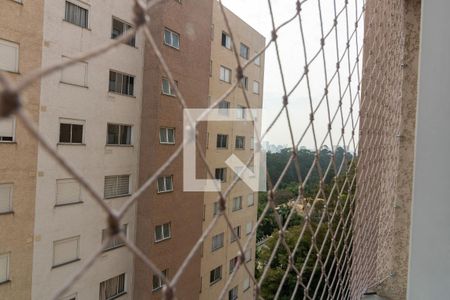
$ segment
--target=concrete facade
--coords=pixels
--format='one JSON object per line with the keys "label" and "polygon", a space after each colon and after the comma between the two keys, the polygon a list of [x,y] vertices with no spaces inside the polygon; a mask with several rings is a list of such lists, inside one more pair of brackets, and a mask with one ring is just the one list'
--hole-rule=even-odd
{"label": "concrete facade", "polygon": [[[156,182],[138,199],[137,232],[136,241],[138,246],[156,265],[161,270],[167,270],[167,278],[172,278],[199,238],[202,231],[203,193],[197,192],[183,192],[183,167],[182,158],[180,154],[164,172],[163,176],[173,176],[173,192],[158,193]],[[162,54],[178,85],[180,91],[190,108],[204,108],[208,106],[208,90],[211,46],[210,39],[211,13],[213,0],[185,0],[183,1],[167,1],[155,6],[150,15],[152,22],[150,29]],[[142,110],[142,132],[140,162],[140,185],[144,182],[170,157],[183,141],[183,112],[178,98],[162,94],[162,77],[167,77],[152,48],[147,42],[145,54],[144,77],[144,94]],[[183,295],[183,299],[197,299],[200,291],[200,254],[198,251],[187,266],[175,287],[177,295]],[[160,299],[162,289],[152,290],[152,272],[136,258],[135,263],[136,280],[135,285],[135,299]],[[175,144],[161,144],[159,138],[159,127],[175,128]],[[169,238],[159,242],[155,242],[155,227],[170,222],[171,233]],[[163,43],[165,28],[179,35],[179,45],[178,49]],[[197,139],[200,145],[206,145],[206,127],[201,123],[197,128],[199,135]],[[198,156],[197,178],[205,178],[205,169]]]}
{"label": "concrete facade", "polygon": [[[11,299],[24,300],[31,299],[33,243],[36,171],[38,144],[25,129],[20,121],[15,122],[15,140],[11,142],[0,142],[0,184],[12,184],[12,212],[0,214],[0,255],[9,254],[9,280],[0,284],[0,299],[4,300]],[[23,75],[41,66],[43,9],[44,1],[40,0],[22,2],[9,0],[0,2],[0,40],[6,40],[19,45],[18,72],[14,73],[8,72],[7,75],[13,80],[20,80]],[[38,122],[39,114],[40,84],[38,80],[23,92],[24,107],[34,121]]]}
{"label": "concrete facade", "polygon": [[[113,50],[83,64],[84,68],[74,70],[71,79],[79,76],[85,81],[81,84],[75,84],[65,78],[65,71],[53,73],[42,80],[39,130],[64,158],[77,168],[94,187],[100,195],[104,195],[104,185],[105,175],[130,175],[130,193],[136,190],[138,183],[138,171],[141,101],[142,97],[144,38],[138,34],[135,47],[122,44]],[[82,189],[79,202],[60,206],[56,204],[57,180],[71,178],[43,149],[39,148],[38,159],[36,197],[36,213],[33,266],[33,299],[49,299],[85,262],[102,245],[102,230],[106,228],[106,215],[99,206]],[[45,2],[43,66],[47,65],[81,53],[111,41],[112,19],[114,17],[132,25],[133,12],[130,3],[119,0],[108,1],[108,5],[95,1],[70,1],[74,4],[88,10],[88,26],[84,29],[65,20],[65,1],[51,0]],[[126,274],[125,287],[126,294],[120,299],[133,299],[133,256],[126,247],[120,247],[103,253],[92,268],[81,277],[70,289],[66,295],[78,299],[98,299],[100,282],[124,273]],[[53,242],[71,237],[79,237],[78,252],[78,260],[58,266],[54,266]],[[63,144],[59,139],[61,118],[84,121],[82,144]],[[132,96],[109,92],[108,86],[110,69],[135,76],[134,85],[134,92]],[[131,145],[107,145],[107,123],[132,125]],[[128,226],[128,237],[134,241],[135,223],[135,206],[132,206],[121,221]],[[128,196],[105,200],[111,208],[118,209],[128,198]]]}
{"label": "concrete facade", "polygon": [[[231,242],[232,232],[228,227],[224,219],[221,217],[203,244],[201,267],[202,285],[200,299],[214,299],[218,298],[229,277],[230,269],[230,260],[239,255],[238,247],[236,242]],[[224,162],[231,154],[235,154],[241,161],[246,163],[252,154],[251,140],[254,134],[253,124],[249,122],[208,122],[207,126],[208,138],[206,157],[210,168],[214,174],[216,168],[226,168],[226,181],[221,183],[222,192],[226,190],[233,181],[235,174]],[[231,82],[235,82],[237,65],[236,58],[233,50],[222,46],[222,32],[230,35],[218,2],[214,0],[211,43],[211,70],[209,94],[211,103],[220,97],[230,88],[231,84],[220,79],[220,70],[221,66],[231,69]],[[247,228],[248,224],[255,225],[257,220],[257,195],[243,181],[239,181],[234,187],[226,200],[226,212],[234,226],[240,226],[241,237],[240,242],[244,245],[248,239]],[[265,38],[229,10],[225,9],[226,16],[231,27],[231,31],[236,48],[239,53],[241,42],[249,48],[249,58],[253,57],[257,51],[261,50],[265,45]],[[264,56],[261,56],[259,66],[252,62],[244,72],[244,76],[248,76],[248,85],[247,92],[250,108],[262,108],[264,65]],[[237,288],[237,298],[242,299],[253,299],[253,286],[245,269],[241,266],[232,281],[228,289]],[[214,204],[218,199],[218,193],[209,192],[204,195],[204,213],[203,230],[205,230],[214,218]],[[236,109],[240,106],[248,108],[242,89],[238,87],[225,99],[229,104],[229,109]],[[247,264],[250,270],[254,271],[256,237],[252,237],[250,244],[249,260]],[[212,252],[212,236],[224,233],[224,246]],[[228,135],[228,147],[224,149],[218,149],[216,144],[217,134],[223,134]],[[210,283],[210,271],[222,265],[221,279],[215,282]],[[245,137],[244,149],[236,149],[235,144],[236,135]],[[234,197],[242,197],[242,208],[233,211],[233,201]],[[253,92],[253,81],[259,82],[259,94]],[[247,63],[247,59],[240,57],[241,64]],[[248,203],[248,197],[253,197],[253,205]],[[247,287],[243,286],[247,280],[251,284]]]}

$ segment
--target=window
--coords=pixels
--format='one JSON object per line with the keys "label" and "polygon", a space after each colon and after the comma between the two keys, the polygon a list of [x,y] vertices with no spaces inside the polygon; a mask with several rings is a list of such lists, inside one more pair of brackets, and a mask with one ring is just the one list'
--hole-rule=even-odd
{"label": "window", "polygon": [[[153,275],[152,286],[152,290],[155,291],[161,289],[164,285],[163,278],[159,276],[156,274]],[[167,269],[162,271],[163,275],[167,278],[168,271]]]}
{"label": "window", "polygon": [[254,205],[254,195],[255,194],[251,193],[247,196],[247,206],[249,206],[249,207]]}
{"label": "window", "polygon": [[164,44],[165,44],[171,47],[178,49],[180,48],[180,38],[179,34],[172,31],[166,28],[164,31]]}
{"label": "window", "polygon": [[239,105],[238,104],[237,111],[237,116],[235,116],[239,119],[245,119],[245,113],[246,107]]}
{"label": "window", "polygon": [[252,257],[252,250],[250,247],[245,253],[245,261],[247,262],[251,261]]}
{"label": "window", "polygon": [[126,196],[130,194],[130,175],[113,175],[109,176],[105,176],[104,183],[104,195],[105,199]]}
{"label": "window", "polygon": [[224,245],[224,233],[220,233],[212,237],[212,252],[217,250],[223,247]]}
{"label": "window", "polygon": [[231,83],[231,69],[227,68],[223,66],[220,66],[220,72],[219,79],[222,81],[229,83]]}
{"label": "window", "polygon": [[257,56],[254,61],[254,64],[258,66],[260,66],[261,62],[261,55],[259,56]]}
{"label": "window", "polygon": [[87,28],[88,26],[88,10],[72,3],[67,1],[66,0],[65,7],[65,18],[64,20],[71,23],[81,27],[83,28]]}
{"label": "window", "polygon": [[61,266],[69,263],[74,262],[79,260],[79,249],[80,235],[75,237],[67,238],[62,240],[54,241],[53,244],[53,267]]}
{"label": "window", "polygon": [[244,279],[243,284],[243,291],[245,291],[249,289],[250,287],[250,278],[248,276]]}
{"label": "window", "polygon": [[237,196],[239,197],[234,197],[233,200],[233,204],[232,211],[236,211],[242,209],[242,196]]}
{"label": "window", "polygon": [[219,114],[224,115],[226,115],[227,116],[229,112],[228,111],[230,107],[230,102],[223,100],[221,102],[220,101],[218,105],[219,113]]}
{"label": "window", "polygon": [[231,241],[232,242],[236,241],[236,240],[241,238],[241,226],[237,226],[233,228],[234,236],[232,233],[231,238],[230,242]]}
{"label": "window", "polygon": [[69,178],[70,179],[56,179],[56,206],[66,205],[73,203],[81,203],[81,185],[77,180]]}
{"label": "window", "polygon": [[86,121],[78,120],[64,119],[60,119],[60,128],[59,143],[74,144],[82,144],[83,142],[83,129],[85,122]]}
{"label": "window", "polygon": [[247,90],[248,90],[248,78],[247,76],[243,76],[242,80],[241,78],[241,83],[243,87]]}
{"label": "window", "polygon": [[222,46],[228,49],[231,49],[231,37],[229,35],[224,32],[222,32],[221,43]]}
{"label": "window", "polygon": [[73,294],[70,295],[59,299],[60,300],[75,300],[79,299],[77,297],[77,293]]}
{"label": "window", "polygon": [[255,94],[259,94],[259,88],[260,90],[259,86],[259,82],[255,81],[253,81],[253,93]]}
{"label": "window", "polygon": [[229,273],[231,274],[233,271],[238,261],[239,257],[240,256],[237,256],[233,258],[229,261]]}
{"label": "window", "polygon": [[173,191],[173,176],[171,175],[172,176],[167,176],[159,177],[157,183],[157,188],[159,193]]}
{"label": "window", "polygon": [[226,182],[226,168],[216,168],[215,171],[215,179],[220,180],[222,182]]}
{"label": "window", "polygon": [[6,40],[0,39],[0,70],[12,72],[16,72],[16,74],[19,70],[19,44],[12,42]]}
{"label": "window", "polygon": [[[61,82],[64,83],[84,87],[88,86],[88,62],[78,62],[63,69],[61,75]],[[67,57],[62,57],[63,64],[71,59]]]}
{"label": "window", "polygon": [[249,57],[249,47],[242,43],[240,45],[240,56],[245,59],[248,59]]}
{"label": "window", "polygon": [[222,276],[222,266],[219,266],[214,269],[210,271],[210,284],[213,284],[220,280],[221,280]]}
{"label": "window", "polygon": [[109,83],[109,91],[112,92],[130,96],[134,96],[134,81],[135,77],[134,76],[110,70]]}
{"label": "window", "polygon": [[235,141],[235,148],[238,149],[244,149],[245,147],[245,137],[243,136],[236,136]]}
{"label": "window", "polygon": [[252,232],[253,226],[252,222],[248,222],[246,225],[246,234],[248,235]]}
{"label": "window", "polygon": [[[104,249],[105,251],[123,246],[125,244],[117,235],[112,237],[111,237]],[[109,234],[110,236],[109,229],[103,229],[102,232],[102,244],[104,243],[107,238],[108,240]],[[121,226],[120,231],[125,235],[123,236],[127,237],[128,231],[128,224],[123,224],[125,225]]]}
{"label": "window", "polygon": [[0,283],[6,282],[9,281],[9,268],[10,254],[8,253],[4,254],[0,254]]}
{"label": "window", "polygon": [[13,142],[14,140],[15,126],[15,118],[13,117],[9,117],[7,118],[1,118],[0,121],[0,142]]}
{"label": "window", "polygon": [[107,127],[107,144],[110,145],[131,145],[131,132],[132,126],[130,125],[108,124]]}
{"label": "window", "polygon": [[100,292],[99,299],[102,300],[111,300],[116,298],[121,295],[126,293],[126,274],[124,273],[109,279],[100,283]]}
{"label": "window", "polygon": [[234,300],[238,299],[238,286],[233,287],[230,291],[229,289],[228,298],[230,300]]}
{"label": "window", "polygon": [[171,236],[171,225],[170,223],[166,223],[164,224],[155,226],[155,242],[159,242],[170,238]]}
{"label": "window", "polygon": [[219,148],[228,148],[228,135],[221,134],[217,134],[217,138],[216,147]]}
{"label": "window", "polygon": [[13,184],[0,184],[0,214],[5,213],[12,212],[12,200]]}
{"label": "window", "polygon": [[175,144],[175,128],[167,128],[163,127],[161,128],[160,129],[160,143],[163,144]]}
{"label": "window", "polygon": [[[121,35],[132,28],[132,26],[131,25],[124,22],[113,17],[112,20],[112,29],[111,38],[114,39],[118,38]],[[135,35],[133,35],[130,39],[125,42],[126,44],[134,47],[135,45]]]}
{"label": "window", "polygon": [[[172,86],[167,78],[163,78],[162,81],[162,93],[166,95],[173,96],[175,97],[176,95],[175,90]],[[178,87],[178,83],[176,80],[175,83]]]}
{"label": "window", "polygon": [[220,205],[218,201],[217,201],[213,203],[213,216],[217,215],[218,213],[219,215],[220,209]]}

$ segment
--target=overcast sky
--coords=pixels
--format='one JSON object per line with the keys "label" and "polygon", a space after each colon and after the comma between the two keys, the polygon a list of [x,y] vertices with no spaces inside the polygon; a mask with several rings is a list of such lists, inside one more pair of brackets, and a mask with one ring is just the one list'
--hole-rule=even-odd
{"label": "overcast sky", "polygon": [[[304,72],[305,60],[298,18],[278,32],[278,40],[283,72],[287,90],[291,90]],[[264,101],[263,127],[267,127],[281,108],[282,103],[283,89],[275,48],[273,43],[266,52],[265,59]],[[267,0],[222,0],[224,5],[266,37],[266,43],[270,40],[272,27]],[[320,50],[321,28],[318,0],[309,0],[302,7],[302,22],[308,62]],[[289,112],[296,142],[302,135],[309,122],[310,109],[310,99],[305,78],[289,98]],[[309,81],[313,106],[315,108],[324,94],[325,82],[325,72],[324,61],[321,53],[309,67]],[[295,14],[296,0],[271,0],[276,27],[287,20]],[[336,33],[333,31],[325,40],[325,63],[329,82],[335,72],[337,59],[336,48]],[[273,144],[292,145],[284,112],[282,117],[269,133],[266,140]],[[315,134],[319,146],[325,137],[329,121],[326,102],[324,100],[315,114]],[[334,1],[321,1],[322,21],[325,36],[332,28],[335,15]],[[346,16],[344,11],[338,18],[337,32],[339,49],[339,55],[343,54],[347,40]],[[336,76],[329,88],[330,114],[332,118],[337,109],[339,100],[339,84]],[[333,123],[332,137],[334,146],[339,141],[342,125],[342,119],[339,113]],[[346,55],[340,67],[341,85],[343,91],[348,81],[348,60]],[[355,1],[349,1],[348,15],[350,35],[354,29],[356,19],[355,6]],[[314,147],[313,130],[309,129],[301,145],[309,148]],[[350,64],[352,68],[355,63],[356,53],[356,40],[354,36],[350,43]],[[349,107],[350,99],[348,91],[343,99],[343,116],[344,122],[349,114]],[[355,95],[358,79],[356,72],[352,78],[352,96]],[[359,48],[362,44],[363,24],[361,19],[358,32],[358,38]],[[346,144],[351,133],[351,119],[346,126]],[[344,0],[335,0],[338,13],[344,6]],[[362,0],[356,0],[358,4],[358,15],[361,11]],[[324,143],[329,146],[331,142],[329,138]],[[355,122],[357,116],[354,112]]]}

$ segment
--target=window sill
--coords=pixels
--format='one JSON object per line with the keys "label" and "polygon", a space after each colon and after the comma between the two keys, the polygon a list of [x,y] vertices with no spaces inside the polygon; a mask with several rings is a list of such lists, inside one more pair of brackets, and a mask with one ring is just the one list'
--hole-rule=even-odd
{"label": "window sill", "polygon": [[82,260],[80,258],[76,258],[78,259],[73,260],[63,263],[57,265],[53,265],[52,268],[53,269],[55,269],[66,265],[80,261]]}
{"label": "window sill", "polygon": [[69,143],[59,142],[58,141],[57,146],[67,146],[65,145],[72,146],[86,146],[86,144],[84,143]]}
{"label": "window sill", "polygon": [[0,285],[8,284],[11,283],[11,280],[8,279],[8,280],[0,282]]}
{"label": "window sill", "polygon": [[18,143],[15,141],[0,141],[0,144],[6,144],[4,145],[9,144],[13,145]]}
{"label": "window sill", "polygon": [[175,50],[180,51],[180,50],[179,46],[178,48],[164,42],[163,44],[168,47]]}
{"label": "window sill", "polygon": [[106,198],[105,196],[104,200],[114,199],[127,197],[131,196],[130,192],[129,194],[119,195]]}
{"label": "window sill", "polygon": [[[126,42],[122,42],[121,44],[122,44],[129,47],[137,50],[139,48],[135,45],[131,45]],[[111,40],[117,40],[117,38],[115,38],[111,37]]]}
{"label": "window sill", "polygon": [[92,31],[91,28],[87,27],[83,27],[79,25],[72,23],[64,19],[62,19],[63,22],[67,24],[69,24],[88,31]]}
{"label": "window sill", "polygon": [[14,215],[14,211],[10,211],[6,212],[0,212],[0,216],[5,215]]}
{"label": "window sill", "polygon": [[125,244],[120,245],[116,246],[109,248],[108,248],[102,251],[105,252],[103,253],[109,252],[116,249],[121,248],[125,246]]}
{"label": "window sill", "polygon": [[169,238],[165,238],[160,240],[155,241],[154,243],[157,244],[171,239],[171,237],[167,237]]}
{"label": "window sill", "polygon": [[131,144],[106,144],[105,147],[117,147],[132,148],[135,146]]}
{"label": "window sill", "polygon": [[244,148],[235,148],[235,150],[237,150],[242,151],[247,149]]}
{"label": "window sill", "polygon": [[167,191],[157,191],[157,194],[161,194],[170,193],[174,191],[175,190],[169,190]]}
{"label": "window sill", "polygon": [[176,95],[169,94],[162,92],[161,91],[161,95],[168,96],[169,97],[176,98]]}
{"label": "window sill", "polygon": [[228,148],[226,147],[216,147],[216,150],[228,150]]}
{"label": "window sill", "polygon": [[110,300],[117,299],[121,297],[122,297],[122,296],[127,294],[127,292],[123,292],[119,294],[118,295],[111,297],[105,300]]}
{"label": "window sill", "polygon": [[81,85],[72,83],[64,82],[65,81],[61,81],[58,83],[71,86],[83,88],[88,89],[89,87],[85,85]]}
{"label": "window sill", "polygon": [[212,249],[211,252],[215,252],[223,248],[224,246],[219,247],[221,248]]}
{"label": "window sill", "polygon": [[76,201],[78,202],[74,202],[59,204],[55,204],[54,207],[55,208],[69,206],[76,205],[84,203],[83,201]]}
{"label": "window sill", "polygon": [[220,79],[219,80],[219,81],[224,83],[232,85],[231,84],[231,80],[230,82]]}
{"label": "window sill", "polygon": [[220,278],[212,282],[210,282],[210,286],[214,285],[215,284],[221,280],[223,278]]}
{"label": "window sill", "polygon": [[174,143],[168,143],[160,142],[161,145],[175,145],[175,141]]}
{"label": "window sill", "polygon": [[132,98],[136,99],[136,96],[132,95],[129,95],[116,92],[112,91],[108,91],[108,94],[111,95],[124,96],[122,97]]}
{"label": "window sill", "polygon": [[161,290],[162,290],[163,287],[165,287],[165,285],[163,285],[157,288],[152,288],[152,293],[155,293]]}

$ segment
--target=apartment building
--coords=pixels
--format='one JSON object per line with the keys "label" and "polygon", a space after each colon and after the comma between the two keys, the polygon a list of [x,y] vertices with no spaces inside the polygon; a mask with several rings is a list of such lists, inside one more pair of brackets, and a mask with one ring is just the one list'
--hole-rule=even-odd
{"label": "apartment building", "polygon": [[[113,50],[88,61],[80,62],[59,72],[54,73],[42,79],[39,112],[39,130],[63,157],[78,169],[103,197],[107,205],[114,209],[121,207],[138,186],[138,170],[141,108],[143,75],[144,39],[142,35],[138,35]],[[50,299],[102,244],[107,235],[106,215],[100,207],[60,165],[39,147],[37,161],[36,201],[32,282],[32,299]],[[58,0],[46,0],[44,6],[42,65],[46,65],[67,60],[73,56],[109,42],[132,26],[133,15],[132,6],[128,1],[112,0],[106,4],[98,1]],[[133,299],[133,256],[119,240],[113,240],[96,261],[95,265],[73,285],[63,299],[109,299],[122,295],[121,299]],[[134,241],[135,223],[135,205],[122,218],[122,231]],[[33,2],[24,0],[24,8]]]}
{"label": "apartment building", "polygon": [[[165,170],[161,177],[138,200],[137,226],[136,241],[138,246],[169,279],[173,277],[201,235],[202,229],[203,192],[183,192],[183,166],[182,155],[179,155]],[[204,108],[208,106],[208,91],[211,49],[210,32],[213,0],[186,0],[180,1],[164,1],[152,8],[150,17],[152,21],[150,29],[182,95],[190,108]],[[144,182],[162,166],[183,142],[183,111],[173,87],[168,80],[168,76],[158,60],[151,46],[147,43],[145,53],[144,78],[144,92],[142,110],[142,130],[140,157],[140,185]],[[163,282],[140,261],[135,259],[135,299],[157,299],[161,297]],[[198,299],[200,290],[200,255],[198,251],[186,267],[175,288],[178,295],[185,299]],[[198,140],[201,145],[206,145],[206,124],[200,124],[197,128],[199,135]],[[197,178],[205,178],[205,168],[198,156],[196,172]]]}
{"label": "apartment building", "polygon": [[[265,46],[265,38],[228,9],[224,9],[233,33],[233,42],[227,28],[218,2],[214,0],[211,45],[211,66],[209,91],[211,102],[219,98],[229,89],[232,83],[236,81],[236,72],[237,64],[232,41],[237,50],[241,64],[245,63]],[[209,166],[214,170],[215,179],[221,180],[221,190],[225,191],[237,175],[225,164],[226,159],[233,153],[243,162],[247,162],[250,158],[254,147],[254,130],[252,122],[208,122],[207,127],[208,139],[206,155]],[[202,287],[200,299],[216,299],[225,285],[238,260],[239,251],[236,240],[222,217],[203,245],[201,265]],[[257,219],[257,195],[243,181],[239,181],[228,196],[226,200],[226,212],[235,228],[233,229],[241,243],[245,244]],[[264,57],[260,56],[244,72],[242,83],[249,100],[250,107],[246,102],[242,88],[238,88],[217,106],[225,114],[229,114],[228,108],[238,110],[238,118],[244,119],[246,108],[261,108],[262,104],[264,65]],[[252,283],[248,274],[242,266],[231,282],[227,295],[227,299],[249,299],[253,298]],[[219,210],[219,205],[217,201],[217,193],[204,193],[204,214],[203,229],[205,230]],[[250,247],[245,256],[250,270],[254,270],[256,237],[252,237]]]}
{"label": "apartment building", "polygon": [[[0,120],[0,299],[30,299],[31,294],[34,219],[35,203],[36,161],[38,144],[25,129],[21,123],[13,117]],[[0,71],[6,72],[12,80],[19,80],[25,74],[41,66],[43,7],[44,0],[35,0],[24,3],[20,0],[0,1]],[[23,92],[24,106],[33,120],[37,123],[39,116],[40,84],[38,80]]]}

